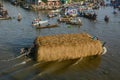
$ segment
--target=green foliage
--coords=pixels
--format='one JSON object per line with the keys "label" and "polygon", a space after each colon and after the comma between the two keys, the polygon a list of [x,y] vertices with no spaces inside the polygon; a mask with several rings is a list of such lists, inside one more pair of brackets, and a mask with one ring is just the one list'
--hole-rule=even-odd
{"label": "green foliage", "polygon": [[48,1],[46,0],[41,0],[46,3]]}

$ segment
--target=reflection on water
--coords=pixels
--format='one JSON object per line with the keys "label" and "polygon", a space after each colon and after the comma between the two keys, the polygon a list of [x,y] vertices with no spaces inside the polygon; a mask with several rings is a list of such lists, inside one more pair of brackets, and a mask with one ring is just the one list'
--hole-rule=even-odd
{"label": "reflection on water", "polygon": [[[0,79],[3,80],[116,80],[120,79],[120,75],[119,77],[120,71],[120,64],[119,60],[120,52],[119,50],[120,46],[120,30],[119,32],[120,26],[119,28],[120,22],[120,14],[116,15],[112,15],[113,8],[111,7],[102,8],[101,7],[99,11],[95,10],[98,14],[96,23],[87,19],[81,17],[83,24],[82,26],[77,26],[71,25],[73,26],[66,25],[65,23],[61,23],[60,22],[59,27],[54,28],[37,30],[31,25],[34,18],[38,16],[38,12],[28,11],[25,10],[19,7],[12,6],[12,5],[7,2],[4,2],[5,8],[7,8],[10,15],[13,19],[11,20],[1,21],[0,19]],[[91,57],[83,58],[80,62],[76,63],[79,59],[74,60],[70,60],[59,62],[60,61],[48,62],[42,62],[38,63],[26,57],[22,57],[14,60],[8,61],[5,60],[9,59],[14,58],[19,55],[20,49],[20,48],[25,47],[31,46],[36,36],[52,35],[57,34],[80,33],[82,32],[86,32],[94,36],[98,36],[100,40],[107,42],[106,47],[108,51],[105,55],[96,57]],[[40,11],[40,16],[43,20],[48,19],[47,16],[46,17],[47,11]],[[106,14],[111,17],[110,18],[110,22],[109,23],[105,23],[103,19]],[[17,20],[17,16],[19,12],[22,14],[22,21],[18,22]],[[49,19],[51,22],[56,22],[57,18],[56,16],[55,18],[51,19]]]}

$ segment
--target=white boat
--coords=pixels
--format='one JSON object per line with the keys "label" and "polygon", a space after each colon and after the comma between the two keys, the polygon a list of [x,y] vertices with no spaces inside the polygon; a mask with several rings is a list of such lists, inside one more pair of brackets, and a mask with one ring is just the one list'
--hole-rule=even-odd
{"label": "white boat", "polygon": [[58,13],[62,10],[58,9],[55,9],[57,10],[55,10],[50,11],[54,13]]}
{"label": "white boat", "polygon": [[48,20],[40,21],[42,20],[34,20],[32,23],[33,26],[37,26],[45,23],[48,23]]}

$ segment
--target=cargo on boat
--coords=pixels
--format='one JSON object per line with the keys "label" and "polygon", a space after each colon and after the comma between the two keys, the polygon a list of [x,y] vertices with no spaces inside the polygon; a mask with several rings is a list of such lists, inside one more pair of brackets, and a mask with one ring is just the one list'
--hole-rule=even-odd
{"label": "cargo on boat", "polygon": [[58,60],[59,61],[64,60],[75,59],[83,57],[91,56],[95,55],[99,55],[103,54],[104,50],[103,44],[102,44],[100,40],[96,39],[95,39],[91,36],[89,34],[83,33],[81,34],[63,34],[59,35],[45,36],[41,36],[36,38],[35,41],[34,45],[35,53],[35,57],[36,61],[54,61]]}

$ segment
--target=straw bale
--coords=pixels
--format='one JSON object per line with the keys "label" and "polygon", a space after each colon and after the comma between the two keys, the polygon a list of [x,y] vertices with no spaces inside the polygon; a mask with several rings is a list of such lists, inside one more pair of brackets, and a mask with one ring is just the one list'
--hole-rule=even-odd
{"label": "straw bale", "polygon": [[36,55],[36,60],[39,61],[49,61],[62,60],[75,59],[77,58],[90,56],[94,55],[98,55],[102,54],[103,51],[102,44],[99,40],[96,40],[92,39],[92,38],[89,34],[83,33],[81,34],[63,34],[59,35],[45,36],[41,36],[36,38],[35,42],[36,48],[35,47],[36,51],[35,53]]}

